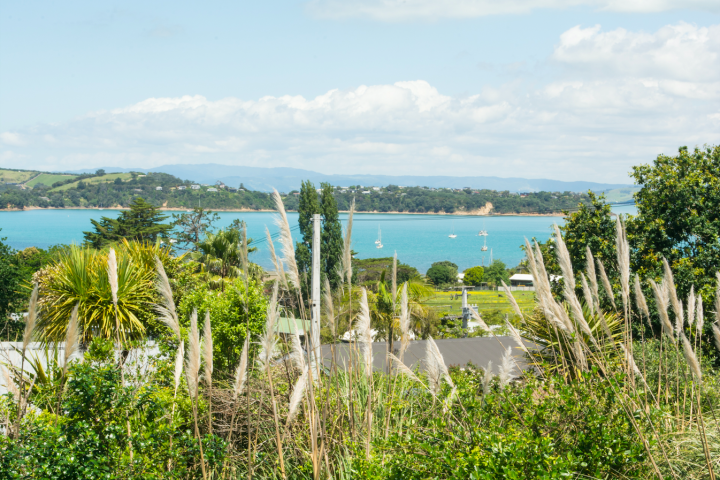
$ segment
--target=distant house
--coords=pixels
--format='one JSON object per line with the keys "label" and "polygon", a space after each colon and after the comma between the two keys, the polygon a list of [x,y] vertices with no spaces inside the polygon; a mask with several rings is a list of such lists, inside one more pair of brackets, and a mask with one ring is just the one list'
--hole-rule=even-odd
{"label": "distant house", "polygon": [[216,183],[216,187],[221,189],[225,189],[226,187],[227,186],[223,183],[221,182],[217,184]]}
{"label": "distant house", "polygon": [[294,192],[293,195],[298,196],[301,194],[298,192]]}
{"label": "distant house", "polygon": [[382,188],[379,187],[372,187],[373,190],[378,191]]}
{"label": "distant house", "polygon": [[187,189],[186,188],[185,186],[179,186],[178,185],[177,190],[181,190],[180,191]]}
{"label": "distant house", "polygon": [[362,191],[362,194],[369,194],[372,192],[368,191]]}
{"label": "distant house", "polygon": [[510,277],[511,286],[533,286],[533,278],[531,274],[515,274]]}
{"label": "distant house", "polygon": [[193,190],[198,190],[200,189],[200,185],[194,184],[189,187]]}
{"label": "distant house", "polygon": [[218,192],[218,189],[216,188],[208,188],[207,191],[210,192]]}
{"label": "distant house", "polygon": [[156,189],[156,191],[162,191],[162,186],[157,186]]}

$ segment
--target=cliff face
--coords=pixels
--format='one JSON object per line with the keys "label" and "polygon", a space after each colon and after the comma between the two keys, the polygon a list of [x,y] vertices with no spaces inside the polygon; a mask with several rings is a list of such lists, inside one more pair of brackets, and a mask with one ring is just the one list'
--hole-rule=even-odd
{"label": "cliff face", "polygon": [[478,209],[466,211],[464,212],[457,212],[458,214],[473,215],[489,215],[493,208],[494,208],[492,203],[488,201],[484,206]]}

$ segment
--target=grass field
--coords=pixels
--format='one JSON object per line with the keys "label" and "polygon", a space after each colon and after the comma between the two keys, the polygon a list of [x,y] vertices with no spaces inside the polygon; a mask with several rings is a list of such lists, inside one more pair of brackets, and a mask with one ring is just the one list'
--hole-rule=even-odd
{"label": "grass field", "polygon": [[[113,173],[98,177],[94,177],[87,179],[83,180],[86,184],[90,184],[109,183],[115,181],[116,178],[121,178],[122,181],[129,181],[133,176],[129,173]],[[52,189],[51,192],[62,191],[77,187],[78,182],[74,182]]]}
{"label": "grass field", "polygon": [[[478,311],[481,313],[499,309],[501,313],[508,313],[512,314],[512,308],[505,296],[503,292],[493,291],[478,291],[476,292],[469,292],[468,299],[468,303],[472,305],[478,305]],[[427,302],[429,306],[433,308],[439,313],[447,313],[460,316],[462,303],[460,290],[455,292],[439,292]],[[533,309],[534,292],[530,291],[515,291],[513,294],[520,307],[523,312]]]}
{"label": "grass field", "polygon": [[0,169],[0,182],[23,183],[39,173],[36,171],[13,171],[4,169]]}
{"label": "grass field", "polygon": [[34,178],[27,183],[28,186],[33,187],[38,184],[43,184],[47,186],[51,186],[55,182],[66,180],[77,177],[74,175],[69,175],[53,174],[43,173]]}

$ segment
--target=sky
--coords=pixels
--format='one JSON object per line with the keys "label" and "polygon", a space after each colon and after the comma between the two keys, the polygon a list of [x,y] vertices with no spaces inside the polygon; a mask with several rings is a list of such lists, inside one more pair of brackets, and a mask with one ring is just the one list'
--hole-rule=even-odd
{"label": "sky", "polygon": [[674,155],[678,148],[720,144],[720,0],[449,0],[171,1],[0,1],[0,167],[61,171],[101,167],[148,168],[181,163],[303,168],[329,174],[458,175],[542,178],[630,183],[631,166],[651,162],[660,154]]}

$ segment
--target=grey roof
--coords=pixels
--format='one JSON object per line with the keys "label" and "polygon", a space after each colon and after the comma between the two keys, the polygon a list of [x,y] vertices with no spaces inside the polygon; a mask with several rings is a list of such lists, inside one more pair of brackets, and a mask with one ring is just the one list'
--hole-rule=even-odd
{"label": "grey roof", "polygon": [[[472,338],[448,339],[434,339],[447,366],[464,366],[471,362],[478,367],[485,368],[489,362],[493,362],[493,370],[496,374],[504,353],[507,347],[512,347],[513,357],[516,364],[524,370],[532,367],[526,356],[510,337],[476,337]],[[359,347],[355,344],[322,345],[323,363],[329,367],[332,359],[332,348],[334,347],[338,365],[347,365],[349,361],[349,351],[355,351],[355,355],[359,355]],[[405,354],[404,363],[412,369],[418,368],[423,369],[421,362],[425,355],[427,341],[423,340],[411,342]],[[386,362],[387,342],[374,342],[373,347],[373,365],[376,370],[386,371]],[[400,343],[394,341],[393,346],[396,356]],[[532,348],[534,344],[528,341],[523,341],[528,348]],[[358,356],[353,356],[355,362]]]}

